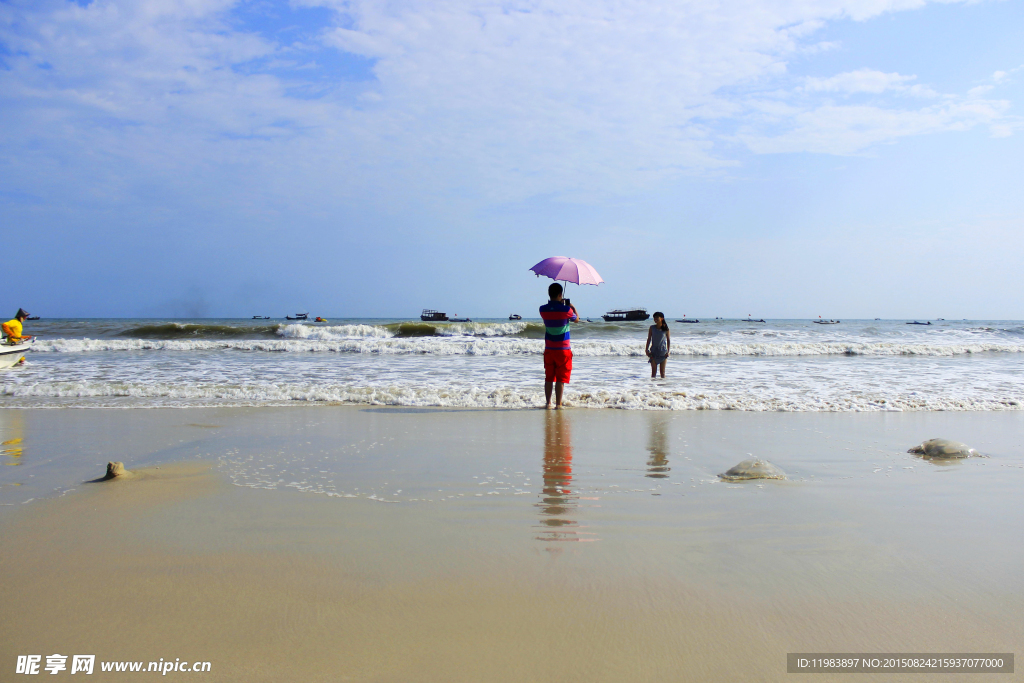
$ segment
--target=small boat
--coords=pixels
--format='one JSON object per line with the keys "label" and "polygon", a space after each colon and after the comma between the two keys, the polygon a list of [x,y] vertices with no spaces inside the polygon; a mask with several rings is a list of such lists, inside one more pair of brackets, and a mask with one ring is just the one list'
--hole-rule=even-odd
{"label": "small boat", "polygon": [[290,316],[286,316],[286,320],[308,320],[308,313],[296,313],[294,317]]}
{"label": "small boat", "polygon": [[683,323],[698,323],[701,321],[697,319],[687,319],[683,318],[685,319],[677,319],[676,322]]}
{"label": "small boat", "polygon": [[754,323],[764,323],[767,322],[763,319],[758,319],[756,320],[751,318],[747,318],[749,319],[742,320],[743,322]]}
{"label": "small boat", "polygon": [[522,316],[518,314],[513,314],[508,317],[509,321],[518,320],[522,320]]}
{"label": "small boat", "polygon": [[452,318],[448,321],[452,322],[461,323],[472,322],[472,320],[468,318],[460,318],[454,317],[456,318]]}
{"label": "small boat", "polygon": [[10,368],[18,364],[23,357],[24,353],[28,351],[32,342],[21,342],[23,343],[12,345],[6,344],[0,344],[0,369]]}
{"label": "small boat", "polygon": [[449,319],[445,312],[440,312],[430,309],[423,309],[421,316],[421,321],[441,322],[450,320]]}
{"label": "small boat", "polygon": [[314,322],[321,323],[326,323],[329,321],[319,316],[317,316],[314,320]]}
{"label": "small boat", "polygon": [[268,320],[271,318],[268,316],[259,316],[257,315],[252,317],[252,319],[264,320]]}
{"label": "small boat", "polygon": [[820,320],[815,320],[811,321],[816,324],[829,325],[834,324],[838,324],[842,321],[836,320],[826,320],[818,319]]}
{"label": "small boat", "polygon": [[915,321],[911,322],[907,322],[906,324],[911,325],[929,325],[933,324],[930,321],[926,322]]}
{"label": "small boat", "polygon": [[606,322],[625,321],[645,321],[651,317],[647,312],[646,308],[640,307],[635,307],[630,309],[617,309],[606,313],[602,317]]}
{"label": "small boat", "polygon": [[26,318],[28,319],[26,320],[32,321],[36,321],[40,320],[40,316],[30,316]]}

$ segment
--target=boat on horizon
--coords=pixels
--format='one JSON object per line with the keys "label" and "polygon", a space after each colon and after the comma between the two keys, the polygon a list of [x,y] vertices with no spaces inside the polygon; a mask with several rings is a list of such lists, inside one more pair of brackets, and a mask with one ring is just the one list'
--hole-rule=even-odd
{"label": "boat on horizon", "polygon": [[838,324],[842,321],[836,320],[827,320],[819,319],[811,321],[816,324],[829,325],[834,324]]}
{"label": "boat on horizon", "polygon": [[911,322],[906,322],[906,324],[911,325],[929,325],[933,324],[930,321],[926,322],[915,321]]}
{"label": "boat on horizon", "polygon": [[698,323],[701,321],[698,319],[689,319],[686,318],[682,319],[677,319],[676,322],[683,323]]}
{"label": "boat on horizon", "polygon": [[755,323],[764,323],[767,321],[764,319],[753,319],[748,317],[747,319],[741,321],[744,321],[742,322]]}
{"label": "boat on horizon", "polygon": [[650,318],[645,307],[635,307],[628,309],[617,309],[608,312],[601,317],[607,322],[628,321],[644,321]]}
{"label": "boat on horizon", "polygon": [[421,321],[434,322],[439,322],[450,321],[446,313],[437,311],[432,309],[423,309],[420,317]]}
{"label": "boat on horizon", "polygon": [[287,320],[307,320],[309,315],[307,311],[307,313],[296,313],[294,317],[285,315]]}
{"label": "boat on horizon", "polygon": [[512,314],[507,318],[511,321],[516,320],[522,320],[522,316],[518,314]]}

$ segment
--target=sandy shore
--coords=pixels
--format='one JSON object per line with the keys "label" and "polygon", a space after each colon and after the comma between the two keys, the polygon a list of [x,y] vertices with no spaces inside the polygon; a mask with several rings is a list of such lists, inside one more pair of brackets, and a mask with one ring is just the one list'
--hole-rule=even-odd
{"label": "sandy shore", "polygon": [[[1024,551],[1021,547],[1024,414],[1012,413],[810,414],[462,411],[325,407],[306,409],[2,411],[0,417],[6,466],[0,468],[0,670],[11,672],[21,654],[93,654],[101,661],[210,661],[204,681],[465,681],[784,680],[787,652],[1016,652],[1024,640]],[[966,441],[992,457],[943,465],[928,463],[904,451],[935,435]],[[769,458],[788,472],[789,481],[724,484],[714,477],[749,453]],[[90,485],[107,460],[123,460],[135,477]],[[133,678],[129,673],[102,673],[97,680]]]}

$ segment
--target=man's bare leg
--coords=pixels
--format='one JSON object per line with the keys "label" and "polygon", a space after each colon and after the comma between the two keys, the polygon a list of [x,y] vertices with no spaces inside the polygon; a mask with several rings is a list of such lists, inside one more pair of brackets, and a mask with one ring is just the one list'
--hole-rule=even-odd
{"label": "man's bare leg", "polygon": [[551,399],[553,383],[552,381],[545,381],[545,387],[546,409],[551,409]]}
{"label": "man's bare leg", "polygon": [[556,410],[561,408],[564,384],[561,382],[555,382],[555,393],[556,399],[555,408]]}

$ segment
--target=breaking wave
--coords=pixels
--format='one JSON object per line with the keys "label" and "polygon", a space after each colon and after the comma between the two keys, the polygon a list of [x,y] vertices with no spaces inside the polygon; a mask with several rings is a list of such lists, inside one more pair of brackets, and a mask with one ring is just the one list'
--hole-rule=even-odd
{"label": "breaking wave", "polygon": [[261,325],[235,325],[168,322],[135,326],[120,332],[115,336],[137,339],[168,340],[197,339],[259,339],[276,338],[333,341],[364,338],[461,337],[510,337],[543,338],[544,328],[543,324],[532,322],[484,323],[446,323],[402,322],[379,325],[367,324],[348,324],[338,325],[305,323]]}
{"label": "breaking wave", "polygon": [[279,325],[250,326],[246,327],[239,326],[183,323],[177,323],[173,322],[138,326],[123,331],[120,336],[143,339],[195,339],[218,338],[240,338],[257,336],[272,337],[278,332]]}

